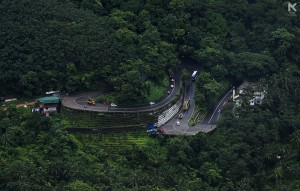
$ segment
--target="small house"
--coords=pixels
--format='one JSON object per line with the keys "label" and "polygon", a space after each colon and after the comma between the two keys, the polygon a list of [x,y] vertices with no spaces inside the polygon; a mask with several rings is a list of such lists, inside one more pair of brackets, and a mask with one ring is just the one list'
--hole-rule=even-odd
{"label": "small house", "polygon": [[[252,98],[249,100],[249,105],[252,106],[257,105],[261,105],[266,94],[266,92],[264,88],[260,87],[257,83],[253,82],[246,82],[248,81],[244,82],[235,90],[234,88],[233,93],[233,97],[232,95],[233,101],[235,101],[239,106],[239,101],[246,93],[247,92],[251,94],[252,94]],[[237,91],[237,95],[236,93]]]}
{"label": "small house", "polygon": [[36,100],[36,107],[41,114],[49,115],[50,112],[57,111],[59,106],[60,106],[61,100],[62,99],[58,96],[50,96],[48,97],[43,97]]}

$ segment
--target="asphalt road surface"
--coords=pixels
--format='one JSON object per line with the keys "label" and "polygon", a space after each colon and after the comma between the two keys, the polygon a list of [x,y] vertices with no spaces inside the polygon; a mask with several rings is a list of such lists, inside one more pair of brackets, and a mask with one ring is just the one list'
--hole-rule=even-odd
{"label": "asphalt road surface", "polygon": [[180,76],[179,74],[175,74],[174,78],[174,82],[170,84],[174,85],[174,87],[173,88],[169,87],[168,91],[170,91],[170,94],[166,93],[164,97],[156,102],[154,105],[150,105],[131,107],[109,107],[109,111],[114,111],[124,112],[128,111],[128,112],[132,111],[136,112],[137,111],[152,111],[160,108],[172,101],[176,94],[179,90],[180,86]]}
{"label": "asphalt road surface", "polygon": [[[204,132],[209,132],[216,128],[216,123],[219,118],[222,107],[231,97],[231,89],[222,95],[216,103],[208,112],[206,116],[200,123],[195,126],[189,126],[188,122],[194,112],[195,106],[195,102],[194,98],[195,92],[195,82],[189,81],[187,84],[185,91],[185,98],[190,100],[190,105],[188,111],[180,111],[184,113],[184,117],[180,120],[177,115],[166,124],[162,128],[166,134],[179,135],[194,135],[201,131]],[[111,111],[116,112],[129,112],[146,111],[150,111],[155,110],[169,103],[174,97],[179,90],[180,86],[180,74],[176,73],[174,80],[174,87],[169,89],[170,94],[166,94],[162,99],[158,101],[153,105],[148,105],[133,107],[112,107],[98,102],[95,106],[88,105],[86,101],[90,98],[88,97],[95,98],[99,96],[104,92],[87,92],[75,95],[65,96],[62,100],[62,104],[67,107],[75,109],[96,111],[103,112],[107,112]],[[189,70],[191,74],[195,70],[199,70],[196,65],[190,64],[186,64],[183,66]],[[181,125],[176,125],[177,121],[179,121]]]}
{"label": "asphalt road surface", "polygon": [[231,97],[232,88],[225,93],[225,95],[222,95],[216,103],[208,112],[206,116],[201,122],[200,124],[203,124],[216,125],[218,118],[219,120],[220,113],[222,109],[222,108]]}
{"label": "asphalt road surface", "polygon": [[101,103],[97,103],[95,104],[97,105],[93,106],[87,104],[87,100],[90,98],[96,98],[100,96],[104,92],[87,92],[75,95],[65,96],[62,100],[62,104],[67,107],[75,109],[86,110],[104,112],[112,111],[115,112],[123,112],[152,111],[162,107],[172,101],[176,94],[179,90],[180,86],[180,74],[176,73],[174,77],[174,82],[170,83],[174,85],[174,87],[173,88],[169,87],[168,91],[170,91],[169,95],[166,91],[166,94],[162,99],[157,101],[154,105],[149,105],[131,107],[127,106],[118,107],[120,106],[114,107]]}
{"label": "asphalt road surface", "polygon": [[[202,132],[209,132],[215,129],[216,127],[217,121],[219,118],[222,108],[231,97],[231,93],[232,89],[228,90],[226,93],[221,96],[214,106],[210,109],[206,115],[206,117],[198,124],[194,126],[190,126],[189,127],[188,122],[193,113],[194,113],[195,105],[194,95],[195,91],[195,82],[192,82],[192,84],[190,90],[185,91],[187,92],[186,97],[189,97],[191,101],[190,102],[190,106],[188,110],[183,114],[185,114],[183,118],[178,120],[178,116],[175,117],[162,127],[163,131],[164,129],[165,134],[176,135],[194,135],[201,131]],[[181,125],[177,125],[177,121],[179,121]]]}
{"label": "asphalt road surface", "polygon": [[[104,93],[102,92],[97,92],[86,92],[74,95],[72,95],[64,96],[62,99],[62,104],[66,107],[79,110],[86,110],[103,112],[107,112],[108,110],[108,105],[107,105],[100,103],[96,103],[95,107],[87,104],[87,100],[90,98],[88,97],[95,98],[99,96]],[[86,108],[85,106],[86,104]]]}

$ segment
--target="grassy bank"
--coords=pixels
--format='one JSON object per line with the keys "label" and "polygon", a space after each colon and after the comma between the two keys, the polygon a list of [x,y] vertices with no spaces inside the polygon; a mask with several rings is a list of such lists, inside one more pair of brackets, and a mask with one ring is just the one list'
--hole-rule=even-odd
{"label": "grassy bank", "polygon": [[[169,86],[169,78],[166,76],[162,81],[160,84],[154,83],[153,81],[149,80],[146,81],[145,84],[147,92],[145,95],[147,101],[144,103],[139,104],[139,105],[143,104],[147,104],[150,102],[155,102],[160,99],[165,95],[168,90]],[[111,103],[116,103],[122,105],[123,105],[122,103],[118,103],[117,98],[117,94],[114,92],[110,92],[112,93],[105,94],[100,96],[96,98],[96,102],[101,103],[104,101],[108,100]]]}
{"label": "grassy bank", "polygon": [[[189,126],[193,126],[201,122],[202,120],[206,115],[209,109],[214,106],[217,101],[224,92],[230,87],[231,83],[228,81],[216,82],[213,78],[210,82],[206,82],[206,83],[201,81],[197,81],[197,84],[201,84],[200,88],[196,89],[195,94],[196,103],[195,106],[195,111],[189,121]],[[208,96],[207,92],[205,91],[212,91],[214,94],[214,96]],[[211,85],[215,85],[216,89],[208,89],[207,86]],[[196,115],[200,112],[200,116],[195,120]],[[198,80],[200,80],[199,77]],[[209,104],[206,103],[211,103]]]}
{"label": "grassy bank", "polygon": [[165,77],[160,85],[157,84],[152,81],[149,80],[145,82],[146,84],[149,88],[149,94],[146,95],[146,97],[149,102],[158,100],[162,98],[166,93],[169,87],[169,78],[167,77]]}
{"label": "grassy bank", "polygon": [[143,147],[143,146],[147,145],[147,143],[153,139],[147,135],[145,130],[140,130],[136,129],[136,130],[127,131],[123,130],[117,130],[102,134],[82,134],[78,133],[74,134],[77,139],[84,145],[86,145],[94,147],[98,147],[99,149],[103,149],[107,152],[110,152],[115,153],[120,151],[125,148],[129,148],[135,146]]}

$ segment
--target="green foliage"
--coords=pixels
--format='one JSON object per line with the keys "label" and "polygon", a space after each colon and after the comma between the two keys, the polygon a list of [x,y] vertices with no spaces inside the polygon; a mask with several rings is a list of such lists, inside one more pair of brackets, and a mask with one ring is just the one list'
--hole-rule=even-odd
{"label": "green foliage", "polygon": [[294,35],[290,33],[284,28],[278,28],[277,30],[271,33],[272,47],[272,48],[274,51],[274,53],[273,53],[275,57],[279,62],[283,62],[286,58],[286,55],[287,53],[293,45],[293,44],[295,37]]}
{"label": "green foliage", "polygon": [[254,80],[264,76],[273,72],[277,70],[278,66],[274,59],[270,56],[261,54],[248,52],[246,52],[242,53],[236,54],[233,60],[231,73],[236,79],[241,80],[245,80],[243,79],[250,80]]}
{"label": "green foliage", "polygon": [[195,101],[201,106],[200,111],[205,111],[228,85],[226,79],[256,81],[263,77],[262,83],[266,87],[267,95],[263,106],[250,108],[243,105],[238,119],[233,116],[230,110],[224,111],[216,131],[211,134],[200,133],[193,137],[159,137],[151,140],[142,129],[138,133],[128,132],[112,132],[108,134],[84,135],[73,136],[64,131],[65,127],[99,127],[109,126],[111,119],[120,126],[145,120],[140,116],[102,115],[86,113],[74,115],[70,112],[63,112],[63,116],[43,117],[24,108],[17,109],[9,106],[6,111],[0,110],[0,190],[154,190],[273,190],[299,190],[300,169],[299,132],[300,123],[299,108],[299,67],[300,59],[299,55],[300,43],[299,17],[291,17],[286,10],[286,4],[281,1],[237,1],[223,0],[217,1],[171,0],[167,1],[149,0],[145,1],[127,0],[35,0],[1,0],[0,5],[0,56],[0,96],[14,94],[32,97],[54,88],[74,92],[87,89],[106,88],[115,96],[112,100],[122,104],[145,103],[155,98],[148,93],[147,84],[158,84],[157,92],[163,92],[163,82],[169,68],[175,69],[179,64],[178,56],[196,61],[206,70],[197,78]]}
{"label": "green foliage", "polygon": [[221,83],[216,81],[209,73],[202,71],[196,81],[196,87],[195,98],[196,104],[200,106],[200,111],[205,113],[206,109],[209,109],[219,96],[228,88],[228,84],[226,84],[226,82]]}
{"label": "green foliage", "polygon": [[95,99],[97,103],[101,103],[105,101],[109,101],[111,103],[116,103],[116,95],[113,93],[109,93],[107,94],[103,94],[99,96],[99,97]]}
{"label": "green foliage", "polygon": [[145,83],[147,87],[147,92],[148,92],[146,96],[149,103],[154,101],[154,102],[162,98],[166,93],[169,88],[169,77],[166,76],[159,85],[154,83],[155,82],[150,81],[146,81]]}
{"label": "green foliage", "polygon": [[66,190],[73,191],[95,191],[97,190],[93,188],[87,184],[81,181],[77,181],[73,182],[68,185]]}
{"label": "green foliage", "polygon": [[185,81],[190,79],[190,73],[187,69],[183,69],[181,75],[182,81],[185,82]]}
{"label": "green foliage", "polygon": [[[154,139],[146,135],[145,129],[114,129],[106,133],[92,134],[79,134],[71,135],[66,132],[59,116],[44,117],[23,108],[18,109],[10,108],[6,111],[0,111],[0,171],[0,190],[7,190],[129,190],[171,190],[175,188],[179,190],[240,190],[299,190],[300,167],[299,162],[299,129],[300,125],[299,114],[299,102],[298,95],[300,91],[298,78],[299,70],[284,70],[280,74],[276,74],[260,82],[267,87],[268,96],[263,104],[259,107],[250,108],[246,106],[238,119],[233,116],[230,108],[224,111],[217,128],[212,134],[199,133],[194,136],[188,136],[166,137],[158,136]],[[201,80],[206,83],[211,82],[208,73],[202,72],[207,77]],[[102,119],[104,116],[96,115]]]}

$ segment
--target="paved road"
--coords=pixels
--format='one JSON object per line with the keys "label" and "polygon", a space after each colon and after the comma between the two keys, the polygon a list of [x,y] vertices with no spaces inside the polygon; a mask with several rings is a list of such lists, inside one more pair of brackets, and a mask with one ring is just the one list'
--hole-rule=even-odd
{"label": "paved road", "polygon": [[[231,90],[222,95],[215,105],[208,112],[205,118],[200,123],[195,126],[188,126],[188,122],[191,116],[193,115],[195,107],[195,102],[194,98],[195,92],[195,82],[190,81],[188,84],[191,84],[185,88],[185,98],[190,98],[190,106],[188,110],[184,113],[184,117],[180,121],[180,125],[175,125],[178,120],[177,115],[161,128],[167,133],[165,134],[180,135],[184,134],[189,135],[194,135],[201,131],[204,132],[209,132],[215,129],[218,118],[219,118],[221,109],[224,103],[226,103],[230,98],[231,94]],[[95,98],[104,93],[102,92],[88,92],[71,96],[65,96],[62,101],[64,106],[76,109],[85,110],[104,112],[112,111],[117,112],[128,112],[147,111],[151,111],[161,107],[169,103],[174,97],[179,90],[180,86],[180,76],[178,72],[175,76],[174,88],[170,89],[171,93],[166,95],[162,99],[152,106],[148,105],[136,107],[110,107],[110,106],[98,103],[94,106],[89,106],[89,105],[85,108],[84,106],[89,97]],[[198,66],[193,64],[188,63],[183,65],[191,72],[194,70],[199,70]]]}
{"label": "paved road", "polygon": [[180,75],[178,72],[174,77],[174,83],[171,83],[175,86],[173,88],[169,88],[168,91],[170,91],[170,94],[166,94],[163,98],[159,100],[153,105],[149,105],[132,107],[110,107],[109,110],[110,111],[126,112],[135,111],[133,112],[140,111],[152,111],[160,108],[166,105],[171,102],[180,88]]}
{"label": "paved road", "polygon": [[111,111],[116,112],[127,112],[148,111],[152,111],[162,107],[172,101],[178,91],[179,91],[180,87],[180,72],[179,72],[175,74],[174,82],[173,83],[174,87],[173,88],[169,88],[170,94],[166,94],[162,99],[157,101],[154,105],[148,105],[132,107],[125,106],[111,107],[111,106],[100,103],[98,103],[94,106],[88,105],[87,102],[90,96],[92,98],[96,98],[100,96],[104,92],[87,92],[79,94],[66,96],[62,99],[62,104],[67,107],[75,109],[86,110],[103,112],[107,112]]}
{"label": "paved road", "polygon": [[[97,102],[95,106],[91,106],[86,104],[89,97],[94,98],[98,97],[100,95],[104,93],[99,91],[96,92],[86,92],[74,95],[72,95],[64,96],[62,99],[62,104],[66,107],[74,109],[83,110],[96,111],[103,112],[107,112],[108,110],[108,106],[103,104],[98,103]],[[87,107],[85,109],[84,105],[87,105]]]}
{"label": "paved road", "polygon": [[[208,112],[205,118],[198,124],[194,126],[190,126],[189,127],[188,122],[194,111],[195,105],[194,95],[195,91],[195,85],[196,84],[192,83],[191,90],[189,90],[189,96],[191,100],[191,104],[189,109],[185,114],[184,118],[180,119],[177,118],[177,116],[171,120],[165,125],[161,128],[164,130],[165,134],[176,135],[194,135],[201,131],[202,132],[209,132],[215,129],[216,127],[217,121],[219,118],[222,107],[231,97],[231,90],[229,90],[219,98],[219,99],[214,106]],[[179,120],[180,124],[179,126],[175,123]]]}
{"label": "paved road", "polygon": [[221,96],[214,106],[208,112],[206,116],[201,122],[200,124],[205,124],[214,125],[216,124],[218,119],[219,119],[220,113],[222,109],[222,108],[231,97],[232,88],[226,92],[226,93]]}

